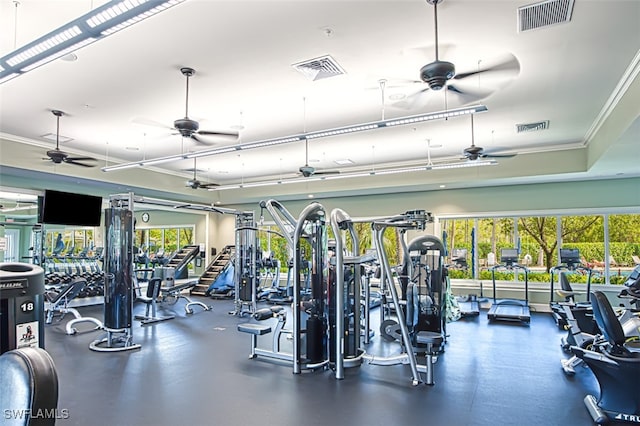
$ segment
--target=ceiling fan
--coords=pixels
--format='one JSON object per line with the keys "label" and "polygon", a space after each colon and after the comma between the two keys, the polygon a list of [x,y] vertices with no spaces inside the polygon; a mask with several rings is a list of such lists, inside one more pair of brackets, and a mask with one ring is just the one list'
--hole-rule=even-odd
{"label": "ceiling fan", "polygon": [[479,159],[490,158],[510,158],[515,156],[515,153],[511,154],[502,154],[494,152],[488,152],[484,150],[484,148],[475,145],[474,136],[474,114],[470,114],[471,120],[471,146],[464,149],[463,152],[463,159],[465,158],[470,161],[474,161]]}
{"label": "ceiling fan", "polygon": [[44,158],[44,160],[50,160],[55,164],[59,164],[64,163],[76,165],[84,167],[95,167],[95,165],[82,163],[81,161],[96,161],[96,159],[92,157],[72,157],[67,153],[59,149],[60,121],[60,117],[64,115],[63,111],[57,110],[52,110],[53,115],[56,116],[57,123],[56,134],[56,148],[52,150],[48,150],[46,154],[48,158]]}
{"label": "ceiling fan", "polygon": [[435,61],[429,63],[423,66],[420,70],[420,77],[422,82],[427,83],[427,87],[411,95],[412,96],[418,95],[429,90],[440,90],[444,88],[448,91],[477,98],[485,97],[489,95],[490,91],[486,89],[462,87],[457,83],[462,83],[464,79],[485,73],[501,71],[516,75],[520,71],[520,66],[519,62],[515,56],[511,54],[497,62],[487,66],[479,67],[475,70],[461,73],[457,72],[453,63],[439,59],[438,22],[437,5],[444,0],[425,0],[434,7],[435,39]]}
{"label": "ceiling fan", "polygon": [[[183,67],[179,70],[186,78],[185,114],[184,118],[176,119],[173,124],[173,127],[169,127],[170,130],[177,131],[182,137],[189,138],[200,144],[210,145],[212,142],[200,137],[202,136],[208,136],[234,138],[238,138],[239,134],[237,131],[221,131],[201,130],[199,122],[190,118],[188,114],[189,106],[189,80],[195,73],[195,69],[188,67]],[[151,120],[139,119],[133,120],[142,124],[166,128],[168,127]]]}
{"label": "ceiling fan", "polygon": [[213,183],[204,183],[197,179],[197,175],[196,158],[194,158],[193,174],[193,178],[187,181],[187,186],[193,189],[207,189],[214,188],[219,186],[219,184]]}
{"label": "ceiling fan", "polygon": [[308,140],[309,139],[305,138],[305,165],[300,167],[299,171],[301,175],[308,178],[314,175],[325,175],[338,174],[341,172],[337,170],[318,171],[313,167],[309,165],[308,146]]}

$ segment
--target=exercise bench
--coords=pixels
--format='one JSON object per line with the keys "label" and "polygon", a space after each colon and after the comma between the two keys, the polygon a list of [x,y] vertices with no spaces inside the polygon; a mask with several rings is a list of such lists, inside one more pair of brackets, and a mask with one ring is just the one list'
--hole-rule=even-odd
{"label": "exercise bench", "polygon": [[197,281],[193,281],[187,283],[161,288],[161,300],[164,302],[172,300],[172,304],[181,298],[186,301],[185,310],[186,314],[193,314],[194,312],[191,306],[200,306],[205,311],[209,311],[213,308],[200,301],[194,301],[186,295],[182,293],[185,290],[195,287],[198,283]]}
{"label": "exercise bench", "polygon": [[66,324],[66,334],[71,335],[75,334],[79,331],[75,327],[76,324],[83,322],[92,322],[95,326],[94,330],[104,329],[102,322],[95,318],[89,317],[82,317],[76,309],[68,306],[69,302],[79,295],[79,294],[87,284],[86,279],[76,279],[70,283],[59,292],[49,292],[45,293],[46,305],[46,324],[51,324],[55,313],[58,312],[62,314],[61,320],[66,313],[71,313],[75,318],[70,321]]}

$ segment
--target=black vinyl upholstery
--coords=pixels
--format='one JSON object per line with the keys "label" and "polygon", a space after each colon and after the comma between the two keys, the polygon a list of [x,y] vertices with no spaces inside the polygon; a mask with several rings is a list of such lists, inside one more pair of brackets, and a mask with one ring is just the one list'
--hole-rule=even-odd
{"label": "black vinyl upholstery", "polygon": [[12,350],[0,355],[0,375],[2,382],[0,389],[0,408],[2,415],[2,425],[11,426],[47,426],[54,425],[56,420],[58,399],[58,378],[55,366],[51,357],[44,349],[27,347]]}
{"label": "black vinyl upholstery", "polygon": [[149,282],[147,287],[146,296],[149,300],[149,301],[157,299],[160,293],[161,283],[162,285],[162,279],[160,278],[152,278]]}
{"label": "black vinyl upholstery", "polygon": [[594,291],[592,294],[592,305],[594,318],[604,337],[613,347],[614,352],[624,352],[623,346],[626,340],[625,334],[623,328],[610,303],[603,292],[599,291]]}
{"label": "black vinyl upholstery", "polygon": [[65,299],[69,301],[75,298],[83,289],[86,286],[87,282],[85,279],[76,279],[68,284],[61,292],[56,294],[48,300],[55,306],[58,306]]}
{"label": "black vinyl upholstery", "polygon": [[571,286],[569,281],[565,273],[561,272],[559,275],[561,287],[561,289],[567,292],[573,292],[572,286]]}

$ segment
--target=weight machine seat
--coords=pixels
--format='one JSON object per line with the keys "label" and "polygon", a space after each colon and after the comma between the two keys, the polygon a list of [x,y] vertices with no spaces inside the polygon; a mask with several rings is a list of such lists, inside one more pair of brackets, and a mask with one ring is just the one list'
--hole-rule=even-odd
{"label": "weight machine seat", "polygon": [[264,335],[272,332],[271,326],[267,326],[253,323],[244,323],[242,324],[238,324],[237,329],[238,331],[255,335]]}
{"label": "weight machine seat", "polygon": [[640,353],[631,351],[624,345],[627,339],[622,326],[610,303],[603,292],[595,290],[592,294],[592,305],[594,318],[604,338],[610,343],[611,347],[607,353],[609,355],[627,358],[640,358]]}
{"label": "weight machine seat", "polygon": [[145,296],[139,296],[138,299],[144,303],[149,304],[157,299],[160,293],[162,280],[161,278],[152,278],[148,283]]}
{"label": "weight machine seat", "polygon": [[437,350],[444,341],[442,334],[437,332],[429,331],[419,331],[416,335],[416,343],[421,344],[431,345],[429,350],[432,352],[437,352]]}
{"label": "weight machine seat", "polygon": [[[43,349],[36,347],[25,347],[16,349],[6,352],[0,356],[0,377],[2,377],[2,385],[0,389],[0,407],[7,411],[23,414],[23,416],[16,415],[12,419],[5,416],[2,424],[8,426],[49,426],[55,424],[58,401],[58,377],[54,363],[50,355]],[[31,416],[33,415],[42,413],[42,415]]]}
{"label": "weight machine seat", "polygon": [[138,296],[137,300],[138,300],[146,304],[146,308],[145,315],[135,315],[134,318],[140,320],[143,325],[160,321],[168,320],[174,318],[174,315],[164,316],[156,316],[157,306],[157,300],[160,294],[162,279],[157,277],[149,280],[145,296]]}

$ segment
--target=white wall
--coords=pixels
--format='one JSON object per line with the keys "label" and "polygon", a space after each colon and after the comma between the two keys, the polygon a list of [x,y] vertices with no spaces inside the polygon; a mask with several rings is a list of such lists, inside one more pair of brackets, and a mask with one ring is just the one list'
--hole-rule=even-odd
{"label": "white wall", "polygon": [[[547,210],[608,209],[633,208],[640,212],[640,177],[623,179],[523,185],[518,185],[408,193],[395,193],[357,197],[333,198],[283,202],[284,206],[296,217],[305,206],[314,201],[321,203],[329,213],[334,208],[339,207],[353,217],[391,215],[401,213],[408,210],[422,209],[432,212],[435,216],[451,215],[495,214],[501,212],[543,211]],[[260,212],[259,205],[239,205],[230,207],[243,210],[254,210],[258,219]],[[265,222],[271,218],[265,211]]]}

